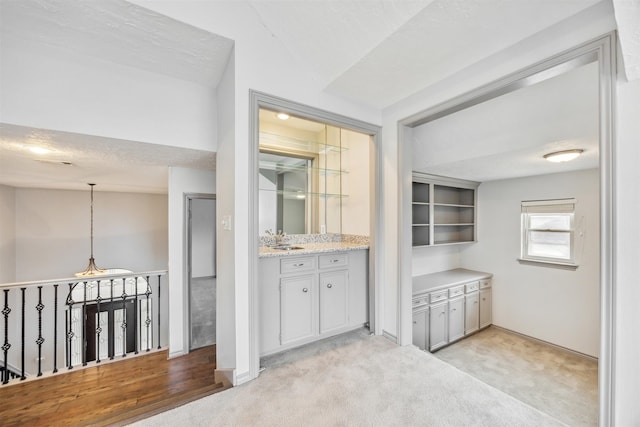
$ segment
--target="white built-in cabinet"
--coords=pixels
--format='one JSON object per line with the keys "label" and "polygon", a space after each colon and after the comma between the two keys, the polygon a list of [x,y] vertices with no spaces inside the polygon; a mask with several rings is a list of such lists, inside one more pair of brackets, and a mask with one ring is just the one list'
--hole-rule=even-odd
{"label": "white built-in cabinet", "polygon": [[492,324],[491,305],[491,274],[460,269],[414,277],[414,294],[412,302],[413,312],[413,344],[422,349],[434,351],[476,332]]}
{"label": "white built-in cabinet", "polygon": [[413,247],[466,243],[476,241],[477,229],[476,225],[477,207],[477,192],[478,182],[442,177],[415,172],[412,176],[412,243]]}
{"label": "white built-in cabinet", "polygon": [[260,338],[259,343],[261,356],[271,354],[313,341],[361,327],[368,322],[368,250],[357,250],[297,256],[269,257],[261,258],[259,264],[259,318]]}

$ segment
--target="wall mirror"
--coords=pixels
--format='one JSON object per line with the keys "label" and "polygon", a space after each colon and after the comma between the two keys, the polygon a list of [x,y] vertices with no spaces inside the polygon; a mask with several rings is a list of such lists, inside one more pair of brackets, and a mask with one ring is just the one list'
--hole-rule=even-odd
{"label": "wall mirror", "polygon": [[268,230],[275,232],[281,231],[290,234],[307,234],[342,233],[342,200],[348,196],[343,193],[343,178],[348,172],[342,168],[342,153],[348,149],[342,144],[341,128],[265,109],[260,109],[259,114],[259,235],[266,235]]}

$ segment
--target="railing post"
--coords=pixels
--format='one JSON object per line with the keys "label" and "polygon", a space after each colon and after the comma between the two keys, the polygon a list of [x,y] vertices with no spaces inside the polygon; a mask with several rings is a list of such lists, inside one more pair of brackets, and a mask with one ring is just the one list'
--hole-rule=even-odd
{"label": "railing post", "polygon": [[45,340],[42,336],[42,311],[45,307],[42,302],[42,286],[38,286],[38,304],[36,305],[36,309],[38,312],[38,337],[36,343],[38,346],[38,372],[37,377],[42,376],[42,345]]}
{"label": "railing post", "polygon": [[[115,339],[115,322],[111,325],[109,325],[109,330],[112,331],[111,334],[114,338],[112,339],[108,339],[109,342],[112,347],[112,351],[108,351],[110,360],[114,360],[115,351],[115,347],[114,343]],[[113,314],[113,292],[114,291],[113,286],[113,279],[110,279],[110,309]]]}
{"label": "railing post", "polygon": [[126,297],[127,297],[125,285],[125,279],[123,276],[122,281],[122,286],[123,292],[121,298],[122,298],[122,302],[123,318],[121,326],[123,334],[123,351],[122,358],[126,357],[127,332],[126,311]]}
{"label": "railing post", "polygon": [[145,321],[146,329],[146,339],[147,347],[146,351],[149,352],[151,344],[150,345],[151,340],[150,331],[150,326],[152,322],[149,315],[150,301],[149,297],[151,293],[150,288],[149,276],[147,274],[146,278],[147,282],[147,288],[145,292],[146,296],[146,317]]}
{"label": "railing post", "polygon": [[101,314],[100,310],[101,306],[101,283],[98,279],[97,284],[98,289],[96,301],[97,303],[97,325],[95,330],[96,334],[96,364],[99,364],[101,362],[100,357],[100,336],[102,331],[101,324]]}
{"label": "railing post", "polygon": [[87,285],[87,281],[83,281],[83,301],[82,310],[81,327],[82,331],[81,338],[82,336],[81,347],[81,352],[82,366],[87,366],[86,355],[87,348],[86,325],[86,316],[87,318],[86,309]]}
{"label": "railing post", "polygon": [[161,348],[160,342],[161,332],[160,324],[161,326],[161,320],[160,316],[161,310],[161,301],[160,297],[161,291],[161,275],[158,275],[158,299],[157,297],[158,305],[158,344],[157,349]]}
{"label": "railing post", "polygon": [[11,345],[8,340],[8,318],[11,311],[8,305],[8,300],[9,290],[5,288],[4,293],[4,307],[2,313],[4,316],[4,343],[2,347],[4,354],[4,370],[2,374],[2,383],[7,384],[9,379],[8,362],[8,350],[10,349]]}
{"label": "railing post", "polygon": [[58,318],[57,314],[58,310],[58,284],[54,284],[54,340],[53,345],[54,343],[53,364],[53,373],[57,373],[58,369],[57,368],[57,340]]}
{"label": "railing post", "polygon": [[138,354],[138,345],[139,345],[137,337],[138,336],[137,331],[139,327],[138,310],[138,294],[137,283],[138,277],[136,276],[134,280],[134,322],[135,327],[134,334],[134,354]]}
{"label": "railing post", "polygon": [[68,283],[69,289],[68,312],[68,316],[65,317],[66,326],[66,330],[67,352],[67,363],[68,369],[73,369],[72,346],[72,341],[74,334],[72,327],[73,323],[72,314],[74,301],[72,294],[73,283]]}
{"label": "railing post", "polygon": [[25,298],[25,294],[26,288],[21,288],[22,306],[21,330],[21,346],[22,344],[21,353],[21,380],[26,379],[25,372],[25,305],[26,303]]}

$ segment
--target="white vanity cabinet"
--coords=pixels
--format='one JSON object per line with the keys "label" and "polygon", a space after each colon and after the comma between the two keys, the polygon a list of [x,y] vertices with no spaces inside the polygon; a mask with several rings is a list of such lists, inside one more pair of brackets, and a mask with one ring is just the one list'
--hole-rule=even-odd
{"label": "white vanity cabinet", "polygon": [[463,269],[457,269],[427,275],[414,277],[413,284],[413,344],[420,348],[435,351],[447,345],[490,325],[492,320],[491,311],[491,274]]}
{"label": "white vanity cabinet", "polygon": [[259,301],[260,355],[268,355],[309,342],[355,329],[366,324],[368,320],[368,250],[355,250],[351,251],[260,258],[259,285]]}
{"label": "white vanity cabinet", "polygon": [[281,328],[281,343],[286,344],[314,336],[316,328],[317,313],[315,313],[316,302],[315,277],[311,275],[301,275],[303,276],[286,277],[281,279],[280,284]]}

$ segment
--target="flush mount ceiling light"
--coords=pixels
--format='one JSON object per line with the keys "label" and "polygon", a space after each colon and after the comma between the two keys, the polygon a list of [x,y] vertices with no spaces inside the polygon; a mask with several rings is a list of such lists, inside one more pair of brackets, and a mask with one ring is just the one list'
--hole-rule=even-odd
{"label": "flush mount ceiling light", "polygon": [[571,150],[566,150],[557,152],[549,153],[544,156],[545,159],[552,162],[565,162],[570,161],[576,158],[582,154],[584,150],[580,149],[573,149]]}
{"label": "flush mount ceiling light", "polygon": [[289,114],[282,112],[276,114],[276,117],[281,120],[286,120],[290,118]]}
{"label": "flush mount ceiling light", "polygon": [[90,254],[89,263],[86,269],[82,272],[75,274],[75,277],[79,277],[94,276],[108,273],[107,270],[101,269],[96,266],[93,254],[93,187],[96,185],[90,182],[89,185],[91,189],[91,210],[90,219],[91,217],[90,226]]}

